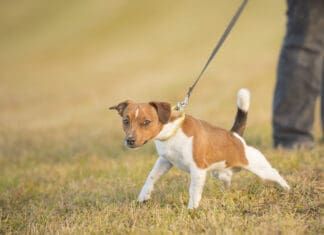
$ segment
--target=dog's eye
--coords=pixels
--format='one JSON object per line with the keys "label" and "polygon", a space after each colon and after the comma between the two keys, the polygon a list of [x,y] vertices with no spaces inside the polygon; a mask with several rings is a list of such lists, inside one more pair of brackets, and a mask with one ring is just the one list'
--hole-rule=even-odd
{"label": "dog's eye", "polygon": [[150,120],[145,120],[143,123],[144,126],[148,126],[151,122]]}
{"label": "dog's eye", "polygon": [[123,119],[123,123],[124,125],[128,125],[129,124],[129,120],[126,118],[127,119]]}

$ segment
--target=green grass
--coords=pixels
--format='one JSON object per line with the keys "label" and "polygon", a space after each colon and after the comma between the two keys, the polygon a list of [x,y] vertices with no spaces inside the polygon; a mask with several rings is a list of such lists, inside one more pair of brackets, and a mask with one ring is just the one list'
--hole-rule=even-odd
{"label": "green grass", "polygon": [[246,172],[241,172],[234,176],[232,189],[225,191],[219,182],[210,177],[206,185],[200,209],[191,213],[186,209],[188,198],[188,175],[178,170],[173,170],[158,183],[151,202],[141,205],[136,203],[135,199],[154,161],[154,154],[150,147],[146,152],[124,152],[117,158],[109,157],[102,154],[81,154],[67,146],[63,151],[71,151],[71,157],[61,158],[56,150],[36,149],[47,154],[43,157],[26,156],[22,159],[1,161],[2,168],[0,184],[1,232],[13,232],[17,231],[45,233],[89,233],[107,232],[111,233],[140,232],[175,232],[194,233],[198,232],[241,233],[302,233],[307,232],[318,234],[321,230],[320,212],[321,200],[320,174],[324,165],[320,165],[322,148],[309,152],[275,152],[269,148],[265,150],[273,165],[281,171],[293,188],[288,194],[273,184],[264,184],[256,177]]}
{"label": "green grass", "polygon": [[[157,233],[280,234],[323,234],[323,144],[319,143],[313,151],[279,151],[271,149],[271,105],[277,59],[284,30],[284,1],[251,1],[237,25],[193,94],[188,113],[228,129],[234,120],[236,91],[241,87],[248,87],[252,93],[252,102],[246,134],[247,142],[261,149],[273,165],[286,179],[293,189],[287,194],[275,185],[262,182],[255,176],[242,170],[234,176],[232,188],[225,191],[220,182],[209,176],[204,192],[200,208],[192,212],[187,210],[189,177],[184,172],[174,169],[158,182],[151,201],[142,205],[136,203],[137,196],[156,158],[156,153],[151,143],[136,151],[126,150],[122,145],[123,136],[119,118],[114,112],[108,111],[108,107],[120,101],[130,98],[139,101],[162,100],[174,103],[183,97],[185,91],[205,61],[216,39],[221,33],[239,1],[151,1],[141,0],[135,2],[119,1],[35,1],[2,1],[0,5],[0,234],[21,233],[33,234],[126,233]],[[321,136],[317,110],[314,132],[317,141]]]}

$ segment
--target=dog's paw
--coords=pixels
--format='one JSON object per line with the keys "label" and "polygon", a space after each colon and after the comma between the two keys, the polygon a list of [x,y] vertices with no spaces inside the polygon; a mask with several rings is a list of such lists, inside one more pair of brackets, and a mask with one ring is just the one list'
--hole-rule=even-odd
{"label": "dog's paw", "polygon": [[145,202],[149,200],[150,200],[150,195],[149,194],[141,193],[140,194],[138,197],[137,201],[141,203]]}
{"label": "dog's paw", "polygon": [[194,210],[198,208],[198,206],[188,205],[187,209],[190,210]]}
{"label": "dog's paw", "polygon": [[189,210],[193,210],[198,208],[199,207],[199,203],[196,202],[196,203],[191,200],[190,200],[187,207]]}
{"label": "dog's paw", "polygon": [[289,192],[291,188],[286,182],[282,187],[283,187],[285,191]]}

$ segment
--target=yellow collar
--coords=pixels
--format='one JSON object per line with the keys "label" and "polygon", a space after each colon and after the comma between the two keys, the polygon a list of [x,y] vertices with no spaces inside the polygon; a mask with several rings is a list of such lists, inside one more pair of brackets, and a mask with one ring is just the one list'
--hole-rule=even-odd
{"label": "yellow collar", "polygon": [[[157,140],[161,141],[165,141],[169,139],[175,135],[181,126],[185,118],[185,113],[183,112],[181,112],[181,116],[174,121],[174,122],[178,122],[176,126],[168,133],[169,134],[160,138],[157,138]],[[174,108],[171,109],[174,110]],[[166,125],[168,125],[167,123]],[[162,130],[163,132],[163,129]]]}

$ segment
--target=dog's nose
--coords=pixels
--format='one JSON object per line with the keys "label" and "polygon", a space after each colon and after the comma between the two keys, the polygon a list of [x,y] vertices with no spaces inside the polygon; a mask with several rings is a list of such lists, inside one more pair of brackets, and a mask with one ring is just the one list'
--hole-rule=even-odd
{"label": "dog's nose", "polygon": [[130,137],[126,139],[127,145],[132,146],[135,144],[135,138],[134,137]]}

